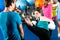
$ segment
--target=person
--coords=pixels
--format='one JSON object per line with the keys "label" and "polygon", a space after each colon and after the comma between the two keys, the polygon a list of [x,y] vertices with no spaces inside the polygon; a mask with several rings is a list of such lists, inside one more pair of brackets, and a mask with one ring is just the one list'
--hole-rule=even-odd
{"label": "person", "polygon": [[52,19],[55,20],[56,20],[57,15],[57,11],[56,13],[57,9],[57,4],[59,4],[55,1],[57,0],[53,0],[52,12]]}
{"label": "person", "polygon": [[44,16],[50,19],[52,19],[52,3],[51,5],[50,0],[44,0],[44,7],[43,5],[42,9]]}
{"label": "person", "polygon": [[[52,8],[53,4],[52,6],[52,0],[44,0],[44,7],[43,5],[42,9],[44,16],[50,19],[52,19]],[[50,37],[52,34],[52,30],[50,29],[49,28],[50,32]]]}
{"label": "person", "polygon": [[16,0],[4,0],[5,2],[5,7],[4,11],[0,13],[1,17],[1,22],[0,26],[1,24],[1,29],[4,36],[4,40],[21,40],[20,33],[21,35],[24,40],[24,31],[23,30],[21,18],[17,12],[13,12],[16,10],[16,5],[15,4]]}
{"label": "person", "polygon": [[42,13],[42,10],[39,8],[35,8],[35,12],[33,13],[35,13],[35,17],[37,21],[36,25],[35,25],[31,22],[29,18],[25,18],[25,21],[29,29],[41,39],[39,40],[50,40],[50,34],[48,26],[48,24],[52,22],[52,20],[47,18],[48,17],[44,17]]}
{"label": "person", "polygon": [[58,37],[60,37],[60,0],[58,0],[59,4],[58,2],[57,11],[57,18],[58,22],[57,20],[58,24]]}

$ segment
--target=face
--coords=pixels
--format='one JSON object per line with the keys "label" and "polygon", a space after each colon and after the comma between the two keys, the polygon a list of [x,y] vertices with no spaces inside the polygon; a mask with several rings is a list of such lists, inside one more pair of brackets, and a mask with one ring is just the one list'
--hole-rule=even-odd
{"label": "face", "polygon": [[16,10],[16,7],[15,2],[11,4],[11,7],[12,11]]}
{"label": "face", "polygon": [[57,1],[55,0],[53,0],[54,5]]}
{"label": "face", "polygon": [[35,13],[35,18],[38,19],[41,15],[42,14],[37,11],[33,12]]}
{"label": "face", "polygon": [[48,1],[46,1],[44,0],[44,6],[47,6],[48,5]]}

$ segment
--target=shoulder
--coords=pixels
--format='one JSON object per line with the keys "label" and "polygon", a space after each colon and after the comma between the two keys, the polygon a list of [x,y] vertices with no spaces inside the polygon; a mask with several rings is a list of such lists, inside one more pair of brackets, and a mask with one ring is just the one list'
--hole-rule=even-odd
{"label": "shoulder", "polygon": [[16,18],[20,19],[20,16],[18,12],[13,12],[14,14],[12,15]]}
{"label": "shoulder", "polygon": [[6,12],[0,12],[0,15],[6,15]]}
{"label": "shoulder", "polygon": [[20,15],[16,12],[7,12],[11,15],[16,16]]}
{"label": "shoulder", "polygon": [[0,14],[4,13],[6,12],[0,12]]}

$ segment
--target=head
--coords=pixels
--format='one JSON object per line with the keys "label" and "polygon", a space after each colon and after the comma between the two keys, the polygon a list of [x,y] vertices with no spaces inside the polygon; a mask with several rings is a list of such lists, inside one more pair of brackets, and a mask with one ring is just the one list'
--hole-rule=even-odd
{"label": "head", "polygon": [[35,12],[35,18],[40,18],[38,17],[43,16],[43,14],[41,8],[37,8],[39,7],[35,8],[34,14]]}
{"label": "head", "polygon": [[56,4],[57,2],[57,0],[53,0],[53,4]]}
{"label": "head", "polygon": [[15,1],[17,0],[5,0],[5,7],[6,7],[12,10],[12,11],[16,9]]}
{"label": "head", "polygon": [[51,0],[44,0],[44,6],[47,6],[50,1]]}

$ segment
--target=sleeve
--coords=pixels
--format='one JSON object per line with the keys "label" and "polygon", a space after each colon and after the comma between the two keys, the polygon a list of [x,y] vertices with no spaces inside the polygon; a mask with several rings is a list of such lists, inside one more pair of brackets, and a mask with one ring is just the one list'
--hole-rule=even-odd
{"label": "sleeve", "polygon": [[22,24],[22,21],[20,16],[17,12],[16,17],[16,21],[18,25],[18,26]]}

